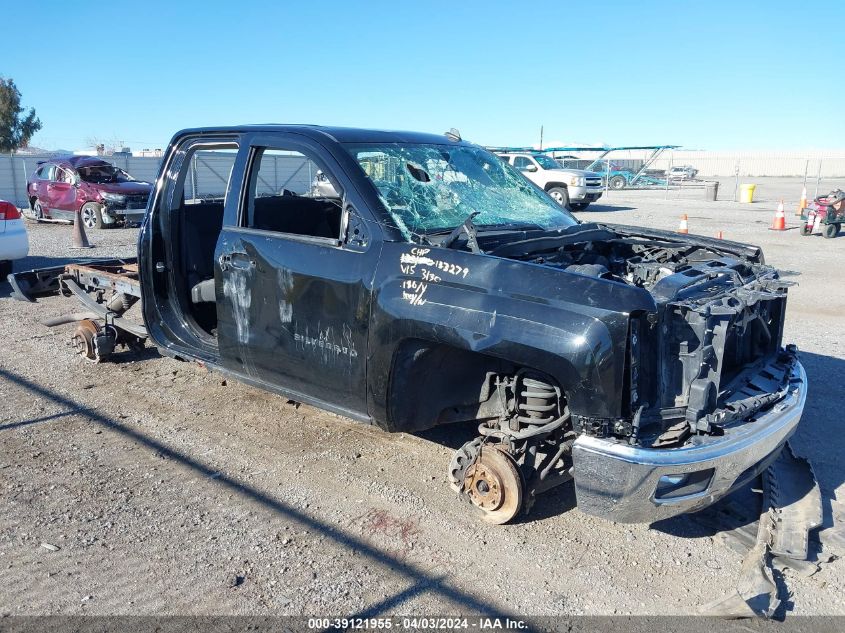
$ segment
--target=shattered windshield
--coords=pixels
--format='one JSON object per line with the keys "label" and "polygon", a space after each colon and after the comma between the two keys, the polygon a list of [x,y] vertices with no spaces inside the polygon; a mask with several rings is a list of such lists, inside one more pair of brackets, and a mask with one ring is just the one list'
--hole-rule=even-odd
{"label": "shattered windshield", "polygon": [[126,171],[109,164],[104,165],[97,165],[82,167],[77,170],[81,179],[86,182],[97,184],[108,184],[135,181]]}
{"label": "shattered windshield", "polygon": [[348,144],[347,148],[377,188],[383,204],[406,239],[415,234],[438,232],[454,228],[463,223],[473,212],[478,212],[473,221],[476,227],[513,226],[549,229],[570,226],[578,223],[573,216],[529,183],[522,175],[496,156],[479,147],[462,145],[384,143],[380,144]]}

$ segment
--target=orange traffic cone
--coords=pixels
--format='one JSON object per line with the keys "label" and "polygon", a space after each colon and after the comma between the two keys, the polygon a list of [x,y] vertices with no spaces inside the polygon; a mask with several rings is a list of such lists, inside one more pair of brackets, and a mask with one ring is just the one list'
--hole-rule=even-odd
{"label": "orange traffic cone", "polygon": [[682,214],[679,228],[677,232],[681,234],[689,234],[688,225],[688,219],[687,214]]}
{"label": "orange traffic cone", "polygon": [[780,231],[786,230],[785,221],[783,201],[781,200],[778,205],[777,209],[771,230]]}
{"label": "orange traffic cone", "polygon": [[804,209],[807,208],[807,198],[806,185],[802,189],[801,199],[800,199],[797,210],[796,215],[802,215]]}

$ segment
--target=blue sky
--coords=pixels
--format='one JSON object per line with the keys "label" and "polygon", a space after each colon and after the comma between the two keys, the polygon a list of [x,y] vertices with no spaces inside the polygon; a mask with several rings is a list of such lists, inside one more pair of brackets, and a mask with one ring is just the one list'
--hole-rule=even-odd
{"label": "blue sky", "polygon": [[32,29],[12,40],[29,45],[4,45],[0,57],[0,74],[15,79],[26,105],[35,107],[45,127],[31,142],[39,147],[78,149],[91,137],[124,141],[134,149],[164,146],[175,131],[185,127],[267,122],[311,123],[440,132],[456,126],[465,138],[482,144],[521,145],[537,143],[542,124],[547,142],[635,144],[668,143],[703,149],[767,149],[838,148],[845,146],[845,105],[842,36],[845,2],[543,2],[453,1],[289,2],[50,2],[6,4],[4,23]]}

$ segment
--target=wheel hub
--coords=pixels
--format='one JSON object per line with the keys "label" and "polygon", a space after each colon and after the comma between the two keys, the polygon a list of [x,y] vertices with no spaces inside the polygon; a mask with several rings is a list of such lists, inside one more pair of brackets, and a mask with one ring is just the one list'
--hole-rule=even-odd
{"label": "wheel hub", "polygon": [[465,488],[472,502],[477,506],[487,511],[494,511],[500,508],[503,502],[502,490],[503,486],[501,479],[495,471],[483,463],[474,463],[467,471]]}

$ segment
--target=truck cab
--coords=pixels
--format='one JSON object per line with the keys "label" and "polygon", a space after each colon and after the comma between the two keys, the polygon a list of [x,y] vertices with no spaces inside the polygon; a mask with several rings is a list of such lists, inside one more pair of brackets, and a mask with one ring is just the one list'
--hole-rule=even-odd
{"label": "truck cab", "polygon": [[496,152],[500,157],[521,172],[526,177],[545,191],[562,206],[567,207],[574,211],[582,211],[602,196],[602,175],[589,171],[566,168],[549,155],[537,152]]}

